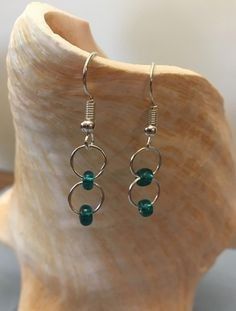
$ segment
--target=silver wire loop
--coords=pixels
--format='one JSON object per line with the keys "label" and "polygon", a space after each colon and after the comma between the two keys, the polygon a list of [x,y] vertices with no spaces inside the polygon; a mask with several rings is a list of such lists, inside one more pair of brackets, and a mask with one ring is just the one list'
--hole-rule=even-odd
{"label": "silver wire loop", "polygon": [[[133,206],[138,207],[137,201],[136,203],[134,200],[132,194],[132,190],[133,188],[140,179],[140,177],[138,177],[130,184],[128,192],[128,197],[129,201]],[[157,179],[154,178],[153,180],[157,186],[157,190],[158,188],[156,195],[152,201],[151,203],[153,206],[158,199],[160,194],[160,185]]]}
{"label": "silver wire loop", "polygon": [[[82,182],[84,181],[79,181],[81,182],[76,183],[71,189],[69,193],[68,198],[69,205],[71,209],[71,211],[79,215],[80,214],[78,210],[75,208],[74,207],[72,203],[72,195],[75,189],[84,183]],[[100,191],[100,201],[98,205],[94,208],[93,209],[93,213],[95,213],[99,210],[102,205],[104,201],[104,192],[101,186],[98,184],[94,182],[95,187],[97,187]]]}
{"label": "silver wire loop", "polygon": [[152,147],[151,146],[151,136],[148,136],[146,146],[148,148]]}
{"label": "silver wire loop", "polygon": [[83,178],[83,175],[81,174],[75,169],[74,164],[74,157],[76,153],[80,150],[84,148],[88,148],[88,149],[92,148],[98,150],[102,155],[104,159],[103,165],[101,167],[99,171],[95,176],[94,178],[98,178],[103,172],[107,163],[107,158],[105,152],[104,153],[103,149],[96,145],[92,144],[91,143],[88,147],[84,144],[85,145],[81,145],[74,149],[71,155],[70,159],[70,163],[71,167],[75,174],[81,178]]}
{"label": "silver wire loop", "polygon": [[91,58],[95,57],[97,54],[97,52],[92,52],[88,57],[85,62],[83,69],[83,77],[82,75],[83,85],[84,93],[88,96],[89,96],[90,99],[93,99],[93,97],[89,91],[87,85],[87,75],[89,62],[93,59]]}
{"label": "silver wire loop", "polygon": [[94,137],[93,133],[88,133],[90,134],[86,134],[84,142],[84,144],[87,149],[93,145],[94,145]]}
{"label": "silver wire loop", "polygon": [[134,161],[137,155],[143,151],[146,150],[148,151],[157,153],[158,159],[157,164],[154,171],[153,170],[153,175],[155,175],[160,168],[161,166],[161,154],[158,148],[149,145],[141,148],[135,152],[132,156],[130,160],[130,169],[132,174],[137,177],[138,176],[133,167]]}

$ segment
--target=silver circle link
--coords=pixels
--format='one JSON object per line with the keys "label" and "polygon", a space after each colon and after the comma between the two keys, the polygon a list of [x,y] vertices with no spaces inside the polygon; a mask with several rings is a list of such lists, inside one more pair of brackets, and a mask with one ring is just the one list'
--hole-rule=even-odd
{"label": "silver circle link", "polygon": [[[74,207],[72,203],[72,195],[75,189],[82,184],[83,184],[83,181],[79,181],[81,182],[76,183],[71,189],[69,193],[68,198],[69,205],[72,211],[73,212],[77,214],[79,214],[79,211],[76,209]],[[98,184],[94,182],[94,185],[99,189],[101,194],[101,198],[99,204],[93,209],[93,213],[96,213],[99,209],[103,203],[104,201],[104,192],[101,186]]]}
{"label": "silver circle link", "polygon": [[158,162],[156,167],[154,171],[153,170],[153,175],[155,175],[160,168],[161,166],[161,154],[158,148],[157,148],[153,146],[149,145],[141,148],[133,154],[130,160],[130,168],[131,172],[134,176],[138,176],[137,175],[133,167],[133,164],[135,159],[138,154],[144,150],[146,150],[152,152],[156,152],[158,155]]}
{"label": "silver circle link", "polygon": [[[140,179],[140,177],[137,177],[130,185],[128,191],[128,198],[130,202],[133,206],[138,207],[138,205],[133,199],[132,194],[132,190],[133,188]],[[155,197],[151,203],[152,205],[155,204],[155,203],[158,199],[160,195],[160,185],[157,179],[154,178],[153,180],[156,184],[158,189],[157,193]]]}
{"label": "silver circle link", "polygon": [[107,163],[107,158],[105,152],[99,147],[97,145],[91,144],[87,146],[88,145],[84,144],[74,149],[71,155],[70,159],[70,163],[71,167],[75,174],[81,178],[83,178],[83,174],[82,176],[74,167],[74,157],[76,153],[80,150],[84,148],[88,149],[93,148],[99,151],[102,155],[104,159],[104,162],[100,169],[100,170],[94,178],[96,178],[100,176],[103,172]]}

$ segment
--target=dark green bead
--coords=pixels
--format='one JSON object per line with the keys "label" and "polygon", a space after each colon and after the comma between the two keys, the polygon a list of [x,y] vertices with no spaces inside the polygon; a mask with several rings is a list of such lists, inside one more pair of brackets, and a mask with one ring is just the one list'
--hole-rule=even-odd
{"label": "dark green bead", "polygon": [[88,170],[89,171],[85,171],[83,175],[83,185],[84,189],[89,190],[91,190],[93,188],[94,182],[94,174],[93,172]]}
{"label": "dark green bead", "polygon": [[152,170],[151,170],[148,168],[141,168],[143,169],[139,169],[136,174],[141,178],[137,181],[137,184],[140,186],[146,186],[150,184],[151,184],[151,183],[153,179],[153,174]]}
{"label": "dark green bead", "polygon": [[139,212],[142,216],[147,217],[152,215],[153,213],[153,206],[150,200],[146,199],[145,199],[138,201],[138,206]]}
{"label": "dark green bead", "polygon": [[91,206],[86,204],[85,204],[81,206],[79,213],[80,223],[85,226],[87,226],[91,224],[93,220],[93,210]]}

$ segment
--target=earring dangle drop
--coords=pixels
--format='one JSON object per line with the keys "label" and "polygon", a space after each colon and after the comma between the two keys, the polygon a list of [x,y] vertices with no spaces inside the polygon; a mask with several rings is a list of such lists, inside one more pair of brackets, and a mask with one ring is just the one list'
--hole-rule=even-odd
{"label": "earring dangle drop", "polygon": [[[91,224],[93,220],[93,214],[97,212],[103,204],[105,195],[102,187],[97,183],[95,181],[103,172],[107,163],[107,158],[105,153],[102,148],[94,144],[95,113],[95,102],[93,97],[88,90],[87,85],[87,78],[88,64],[97,54],[96,52],[92,52],[87,58],[83,68],[83,75],[82,79],[84,92],[89,98],[86,103],[86,107],[85,120],[81,124],[81,129],[84,134],[85,132],[85,139],[83,144],[74,149],[71,155],[70,160],[70,165],[73,171],[81,180],[72,187],[69,193],[68,198],[69,205],[71,209],[74,213],[79,215],[80,223],[85,226],[87,226]],[[90,150],[96,150],[100,152],[104,160],[99,172],[95,174],[92,170],[86,170],[83,174],[79,173],[75,168],[74,162],[74,158],[77,153],[83,149]],[[100,190],[100,201],[97,206],[93,208],[91,205],[87,204],[82,205],[79,210],[73,206],[72,201],[72,195],[77,187],[81,186],[88,191],[92,190],[94,186]]]}
{"label": "earring dangle drop", "polygon": [[[155,103],[153,95],[153,76],[155,65],[156,64],[152,63],[150,72],[149,89],[149,94],[151,105],[148,112],[148,124],[144,130],[147,137],[147,141],[146,146],[142,147],[131,156],[130,163],[130,169],[132,174],[136,177],[134,181],[130,184],[128,192],[128,199],[132,205],[138,208],[140,214],[145,217],[149,216],[153,214],[153,206],[158,199],[160,195],[160,185],[158,181],[155,177],[155,174],[159,171],[161,164],[161,155],[159,149],[151,145],[151,141],[152,137],[156,135],[157,131],[158,119],[158,105]],[[134,169],[134,161],[137,155],[144,151],[146,151],[155,153],[157,157],[157,163],[154,171],[149,168],[142,168],[136,171]],[[153,181],[156,184],[157,190],[156,194],[153,200],[145,199],[135,202],[132,195],[132,190],[136,184],[141,187],[150,185]]]}

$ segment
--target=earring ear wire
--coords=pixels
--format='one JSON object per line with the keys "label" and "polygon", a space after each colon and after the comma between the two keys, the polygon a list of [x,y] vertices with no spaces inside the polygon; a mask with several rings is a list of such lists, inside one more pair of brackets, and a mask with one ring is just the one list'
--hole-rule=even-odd
{"label": "earring ear wire", "polygon": [[[148,123],[144,130],[147,137],[147,141],[146,146],[141,148],[132,155],[130,161],[130,167],[131,173],[135,176],[135,180],[130,184],[128,191],[128,198],[130,203],[134,206],[138,208],[140,214],[145,217],[149,216],[153,214],[153,206],[159,198],[160,194],[160,185],[158,181],[154,176],[157,173],[161,166],[161,154],[159,150],[155,147],[151,145],[151,141],[152,137],[156,135],[157,131],[158,110],[158,106],[155,102],[153,94],[153,78],[155,66],[155,62],[151,64],[149,79],[149,96],[151,104],[148,113]],[[157,164],[154,170],[152,170],[149,168],[142,168],[138,170],[139,171],[134,170],[134,162],[137,155],[144,151],[153,152],[157,155]],[[133,199],[132,192],[135,185],[142,186],[140,187],[147,186],[153,182],[156,184],[157,190],[156,194],[153,200],[145,199],[141,200],[137,202]]]}
{"label": "earring ear wire", "polygon": [[[70,165],[73,171],[81,180],[74,185],[71,189],[68,196],[68,202],[71,209],[73,213],[79,215],[81,225],[87,226],[93,222],[93,214],[97,212],[103,204],[105,196],[103,189],[99,184],[95,182],[95,179],[99,177],[103,172],[107,163],[107,158],[105,153],[102,148],[94,144],[95,113],[95,103],[94,98],[88,89],[87,84],[87,78],[88,66],[90,62],[97,54],[96,52],[92,52],[88,57],[85,62],[82,73],[82,77],[84,93],[90,98],[86,102],[85,120],[81,122],[81,130],[85,135],[84,144],[77,147],[73,151],[70,157]],[[95,150],[99,151],[103,158],[103,164],[96,175],[93,171],[87,170],[82,174],[76,170],[74,163],[74,158],[77,153],[83,149],[90,150]],[[100,190],[100,201],[95,208],[87,204],[82,205],[79,210],[75,208],[72,202],[72,196],[77,187],[82,186],[86,190],[92,190],[94,186]]]}

